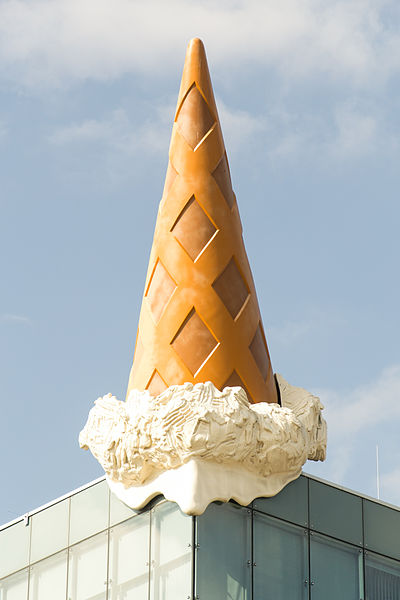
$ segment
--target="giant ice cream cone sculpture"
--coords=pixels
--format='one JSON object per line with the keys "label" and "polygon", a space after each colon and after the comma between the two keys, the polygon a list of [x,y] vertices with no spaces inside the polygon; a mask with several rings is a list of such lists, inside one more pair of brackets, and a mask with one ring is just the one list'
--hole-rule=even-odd
{"label": "giant ice cream cone sculpture", "polygon": [[234,499],[246,507],[254,498],[275,495],[289,482],[298,477],[305,460],[325,460],[326,424],[321,416],[322,404],[304,389],[292,387],[280,376],[273,374],[253,281],[242,238],[239,214],[232,188],[226,154],[202,41],[195,39],[189,43],[173,128],[166,181],[158,215],[140,315],[136,345],[126,401],[122,403],[110,394],[96,400],[80,438],[81,447],[90,449],[105,470],[110,489],[127,504],[137,510],[159,493],[178,503],[187,514],[201,514],[211,501]]}
{"label": "giant ice cream cone sculpture", "polygon": [[242,229],[235,196],[232,190],[229,168],[203,44],[199,39],[193,39],[188,46],[171,139],[168,168],[163,196],[159,209],[140,316],[133,364],[129,380],[128,393],[133,389],[146,390],[156,396],[173,384],[194,383],[210,381],[219,389],[229,386],[241,386],[246,392],[250,402],[278,402],[277,392],[258,304],[255,288],[241,233]]}

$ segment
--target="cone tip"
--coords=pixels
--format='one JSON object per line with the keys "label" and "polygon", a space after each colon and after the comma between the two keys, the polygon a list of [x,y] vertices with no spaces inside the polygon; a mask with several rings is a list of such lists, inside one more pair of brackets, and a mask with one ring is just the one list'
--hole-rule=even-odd
{"label": "cone tip", "polygon": [[205,48],[203,43],[201,39],[199,38],[192,38],[189,42],[187,49],[187,58],[189,57],[193,59],[196,57],[199,58],[202,56],[205,56]]}
{"label": "cone tip", "polygon": [[188,45],[188,49],[191,48],[203,48],[204,50],[204,45],[201,39],[196,37],[190,40]]}

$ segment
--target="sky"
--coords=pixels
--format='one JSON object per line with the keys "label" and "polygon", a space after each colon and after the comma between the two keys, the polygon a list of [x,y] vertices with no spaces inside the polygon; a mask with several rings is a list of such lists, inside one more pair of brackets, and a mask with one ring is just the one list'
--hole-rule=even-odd
{"label": "sky", "polygon": [[400,506],[400,356],[399,199],[400,177],[400,6],[395,0],[221,0],[217,3],[207,0],[0,0],[0,375],[2,483],[0,523],[7,522],[102,475],[102,470],[90,453],[80,450],[77,439],[95,399],[110,392],[124,400],[152,238],[167,165],[169,140],[187,42],[199,36],[205,44],[242,223],[274,370],[292,383],[320,396],[328,424],[328,456],[325,463],[306,463],[304,471],[376,498],[376,450],[379,446],[380,498]]}

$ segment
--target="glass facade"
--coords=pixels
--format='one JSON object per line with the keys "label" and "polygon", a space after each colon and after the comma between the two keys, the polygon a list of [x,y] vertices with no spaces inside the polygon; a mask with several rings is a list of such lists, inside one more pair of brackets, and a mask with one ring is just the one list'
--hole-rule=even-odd
{"label": "glass facade", "polygon": [[344,490],[303,474],[272,499],[256,499],[249,507],[242,507],[233,502],[227,504],[215,502],[200,517],[190,517],[182,513],[177,505],[159,497],[140,512],[129,509],[110,493],[104,480],[97,481],[0,529],[0,600],[330,600],[400,600],[400,510]]}
{"label": "glass facade", "polygon": [[0,600],[145,600],[162,598],[168,600],[191,597],[193,586],[192,544],[194,520],[181,512],[177,505],[159,498],[141,512],[129,509],[110,493],[105,481],[101,480],[5,527],[0,530]]}

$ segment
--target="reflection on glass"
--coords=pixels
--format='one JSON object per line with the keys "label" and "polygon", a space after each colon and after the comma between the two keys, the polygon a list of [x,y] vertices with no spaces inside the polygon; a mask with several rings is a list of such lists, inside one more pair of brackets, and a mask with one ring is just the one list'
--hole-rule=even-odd
{"label": "reflection on glass", "polygon": [[400,600],[400,563],[389,559],[368,553],[366,557],[365,564],[366,600]]}
{"label": "reflection on glass", "polygon": [[30,563],[35,562],[50,555],[55,553],[60,550],[67,547],[68,541],[69,499],[47,508],[31,517],[31,552]]}
{"label": "reflection on glass", "polygon": [[255,564],[253,573],[254,581],[254,597],[258,599],[269,598],[276,600],[306,600],[308,596],[308,539],[304,530],[298,527],[280,522],[275,519],[254,513],[254,560]]}
{"label": "reflection on glass", "polygon": [[29,524],[25,525],[24,521],[21,521],[5,529],[0,532],[0,578],[10,574],[24,567],[28,564],[29,556],[29,548],[30,528]]}
{"label": "reflection on glass", "polygon": [[112,493],[110,493],[110,526],[112,526],[123,521],[132,517],[139,512],[130,508],[122,502]]}
{"label": "reflection on glass", "polygon": [[29,596],[29,600],[65,600],[66,595],[67,575],[67,552],[66,550],[49,558],[41,561],[30,567]]}
{"label": "reflection on glass", "polygon": [[28,569],[24,569],[24,570],[8,577],[0,582],[0,600],[26,600],[28,591]]}
{"label": "reflection on glass", "polygon": [[69,550],[68,589],[68,600],[104,600],[106,597],[107,575],[107,565],[108,533],[104,532],[76,545]]}
{"label": "reflection on glass", "polygon": [[224,599],[250,600],[251,552],[251,516],[247,509],[231,504],[211,504],[204,513],[197,518],[197,541],[199,545],[197,553],[197,587],[196,594],[205,599]]}
{"label": "reflection on glass", "polygon": [[134,517],[111,529],[110,534],[110,550],[109,567],[110,571],[109,600],[147,600],[149,583],[149,550],[150,516],[149,512]]}
{"label": "reflection on glass", "polygon": [[176,600],[180,598],[186,598],[191,596],[191,552],[192,518],[182,513],[176,504],[164,502],[156,506],[151,512],[151,600]]}
{"label": "reflection on glass", "polygon": [[357,548],[317,535],[312,535],[310,542],[310,555],[311,561],[310,568],[312,584],[312,600],[357,600],[363,598],[362,552]]}
{"label": "reflection on glass", "polygon": [[109,490],[106,481],[101,482],[76,494],[71,497],[70,538],[70,544],[73,544],[83,539],[100,532],[108,527],[109,497]]}

